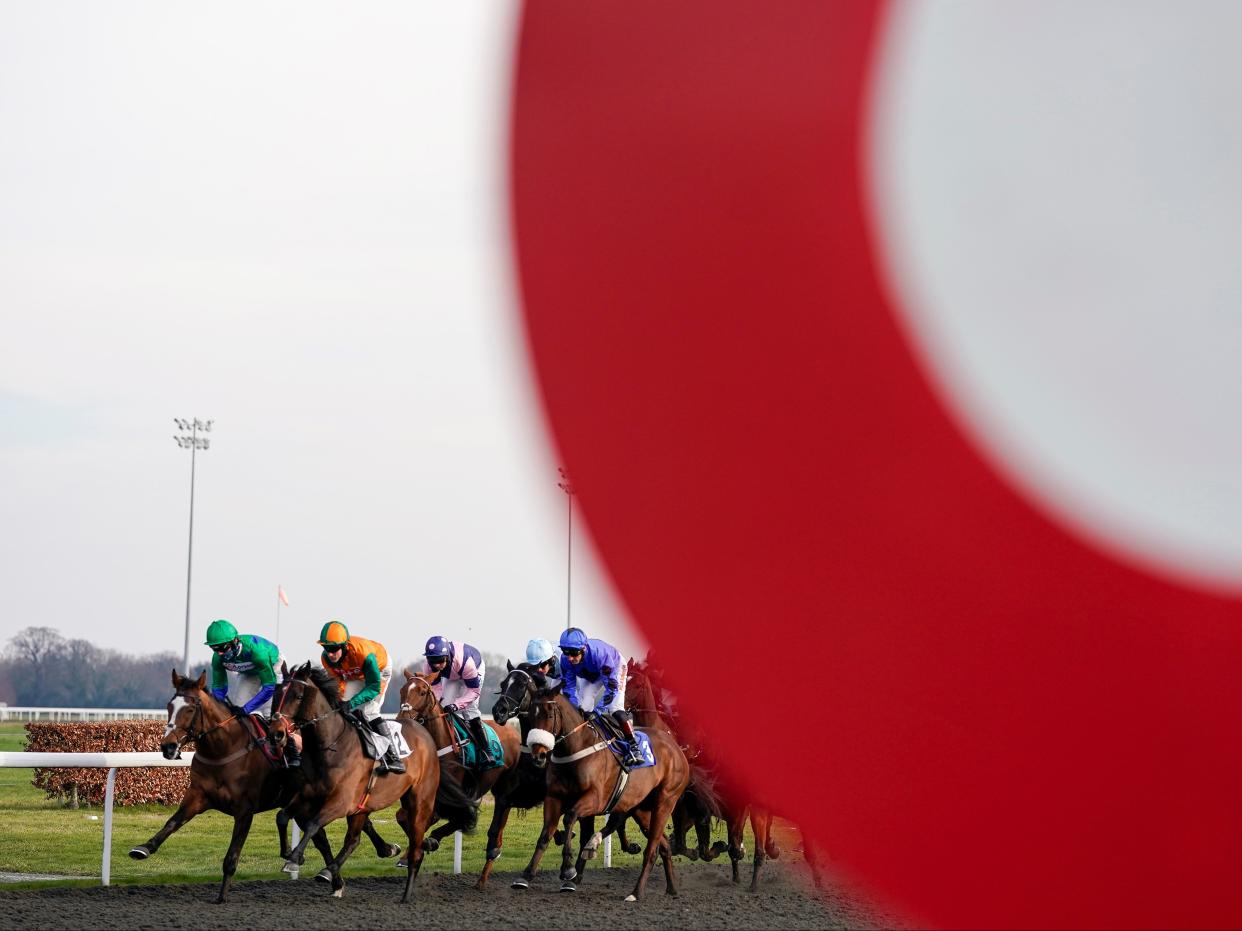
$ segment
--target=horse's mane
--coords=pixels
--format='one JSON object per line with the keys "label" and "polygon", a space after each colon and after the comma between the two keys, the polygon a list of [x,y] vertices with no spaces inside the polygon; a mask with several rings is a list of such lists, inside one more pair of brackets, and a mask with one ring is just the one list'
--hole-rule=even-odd
{"label": "horse's mane", "polygon": [[338,680],[322,668],[310,667],[309,672],[310,680],[319,690],[332,708],[336,709],[340,707],[339,689]]}

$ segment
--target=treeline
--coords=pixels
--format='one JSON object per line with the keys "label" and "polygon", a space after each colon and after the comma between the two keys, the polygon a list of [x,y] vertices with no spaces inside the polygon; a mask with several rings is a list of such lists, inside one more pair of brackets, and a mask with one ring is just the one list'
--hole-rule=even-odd
{"label": "treeline", "polygon": [[[0,700],[14,706],[163,709],[171,697],[170,671],[181,666],[181,656],[171,651],[136,656],[113,649],[104,649],[86,640],[66,638],[52,627],[27,627],[8,640],[0,661]],[[487,671],[479,707],[489,714],[506,669],[504,656],[483,653]],[[393,679],[385,696],[383,711],[394,713],[398,710],[400,688],[405,682],[403,671],[406,665],[414,666],[421,657],[394,663]],[[196,676],[207,667],[202,662],[189,671]]]}

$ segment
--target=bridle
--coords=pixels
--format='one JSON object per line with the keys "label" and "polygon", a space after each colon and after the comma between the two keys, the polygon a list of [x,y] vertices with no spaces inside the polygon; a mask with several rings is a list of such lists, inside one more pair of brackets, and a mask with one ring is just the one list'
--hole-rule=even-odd
{"label": "bridle", "polygon": [[[399,712],[409,712],[412,718],[421,724],[425,724],[430,717],[447,717],[448,713],[437,705],[438,713],[432,712],[416,712],[415,708],[407,701],[403,700],[399,708]],[[406,689],[415,685],[426,690],[428,695],[434,696],[431,685],[425,680],[416,676],[407,680]]]}
{"label": "bridle", "polygon": [[[181,728],[185,734],[175,745],[176,751],[179,755],[182,748],[191,741],[197,742],[210,733],[238,719],[237,714],[231,714],[222,721],[194,734],[194,725],[203,714],[203,703],[200,696],[193,701],[194,711],[188,726]],[[185,698],[184,693],[176,693]],[[191,704],[187,698],[186,705]],[[170,722],[177,726],[174,722]]]}
{"label": "bridle", "polygon": [[[534,685],[533,677],[523,669],[513,668],[507,675],[501,686],[501,695],[496,704],[505,703],[505,713],[507,717],[519,717],[530,712],[531,697]],[[520,676],[525,679],[521,701],[515,700],[509,693],[517,683],[511,682],[514,676]],[[495,715],[495,707],[493,707],[493,715]]]}
{"label": "bridle", "polygon": [[[289,730],[293,731],[309,728],[319,721],[339,712],[344,720],[345,711],[342,706],[330,707],[325,711],[313,717],[303,720],[299,719],[295,712],[300,711],[305,701],[305,696],[309,683],[302,679],[292,678],[281,684],[279,699],[274,708],[271,717],[273,723],[282,718],[290,722]],[[299,685],[298,702],[295,710],[288,713],[282,711],[293,685]],[[341,734],[324,750],[334,750],[336,744],[348,729],[347,727],[342,729]]]}

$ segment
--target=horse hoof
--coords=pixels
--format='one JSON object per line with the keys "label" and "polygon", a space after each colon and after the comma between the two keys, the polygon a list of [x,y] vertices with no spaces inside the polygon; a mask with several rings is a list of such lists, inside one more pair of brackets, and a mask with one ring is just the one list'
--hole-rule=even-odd
{"label": "horse hoof", "polygon": [[296,863],[289,859],[282,867],[282,871],[286,873],[294,873],[299,872],[300,864]]}
{"label": "horse hoof", "polygon": [[696,849],[689,849],[684,852],[688,859],[692,861],[697,861],[699,858],[699,851]]}
{"label": "horse hoof", "polygon": [[406,858],[403,857],[395,862],[394,867],[400,869],[404,869],[408,867],[408,863]]}
{"label": "horse hoof", "polygon": [[561,883],[560,892],[564,893],[567,892],[572,893],[576,892],[576,886],[574,883],[566,881]]}
{"label": "horse hoof", "polygon": [[629,902],[637,902],[638,900],[634,894],[629,894],[624,901]]}
{"label": "horse hoof", "polygon": [[343,888],[332,891],[332,896],[338,898],[343,898]]}
{"label": "horse hoof", "polygon": [[529,882],[522,879],[512,881],[511,889],[525,890],[529,890],[530,886]]}
{"label": "horse hoof", "polygon": [[437,838],[428,837],[423,840],[423,850],[427,853],[433,853],[439,849],[440,842]]}
{"label": "horse hoof", "polygon": [[642,847],[636,842],[630,842],[624,846],[624,850],[627,854],[636,855],[642,851]]}
{"label": "horse hoof", "polygon": [[314,876],[315,881],[332,882],[332,875],[330,869],[324,868]]}
{"label": "horse hoof", "polygon": [[554,834],[554,841],[556,845],[563,846],[565,839],[565,830],[556,830]]}
{"label": "horse hoof", "polygon": [[152,852],[144,845],[133,847],[129,852],[129,856],[136,860],[143,860],[149,857]]}
{"label": "horse hoof", "polygon": [[402,846],[395,844],[389,844],[387,852],[379,856],[382,858],[389,858],[398,856],[402,851]]}

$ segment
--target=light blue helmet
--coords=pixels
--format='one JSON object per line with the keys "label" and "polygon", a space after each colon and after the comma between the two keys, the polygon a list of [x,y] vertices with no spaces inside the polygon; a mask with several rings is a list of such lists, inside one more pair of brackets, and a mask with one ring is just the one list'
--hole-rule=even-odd
{"label": "light blue helmet", "polygon": [[537,638],[529,640],[526,650],[526,662],[532,665],[540,665],[555,657],[555,648],[551,642],[542,638]]}
{"label": "light blue helmet", "polygon": [[589,640],[581,629],[572,626],[560,635],[559,645],[562,650],[573,650],[582,651],[586,649]]}

